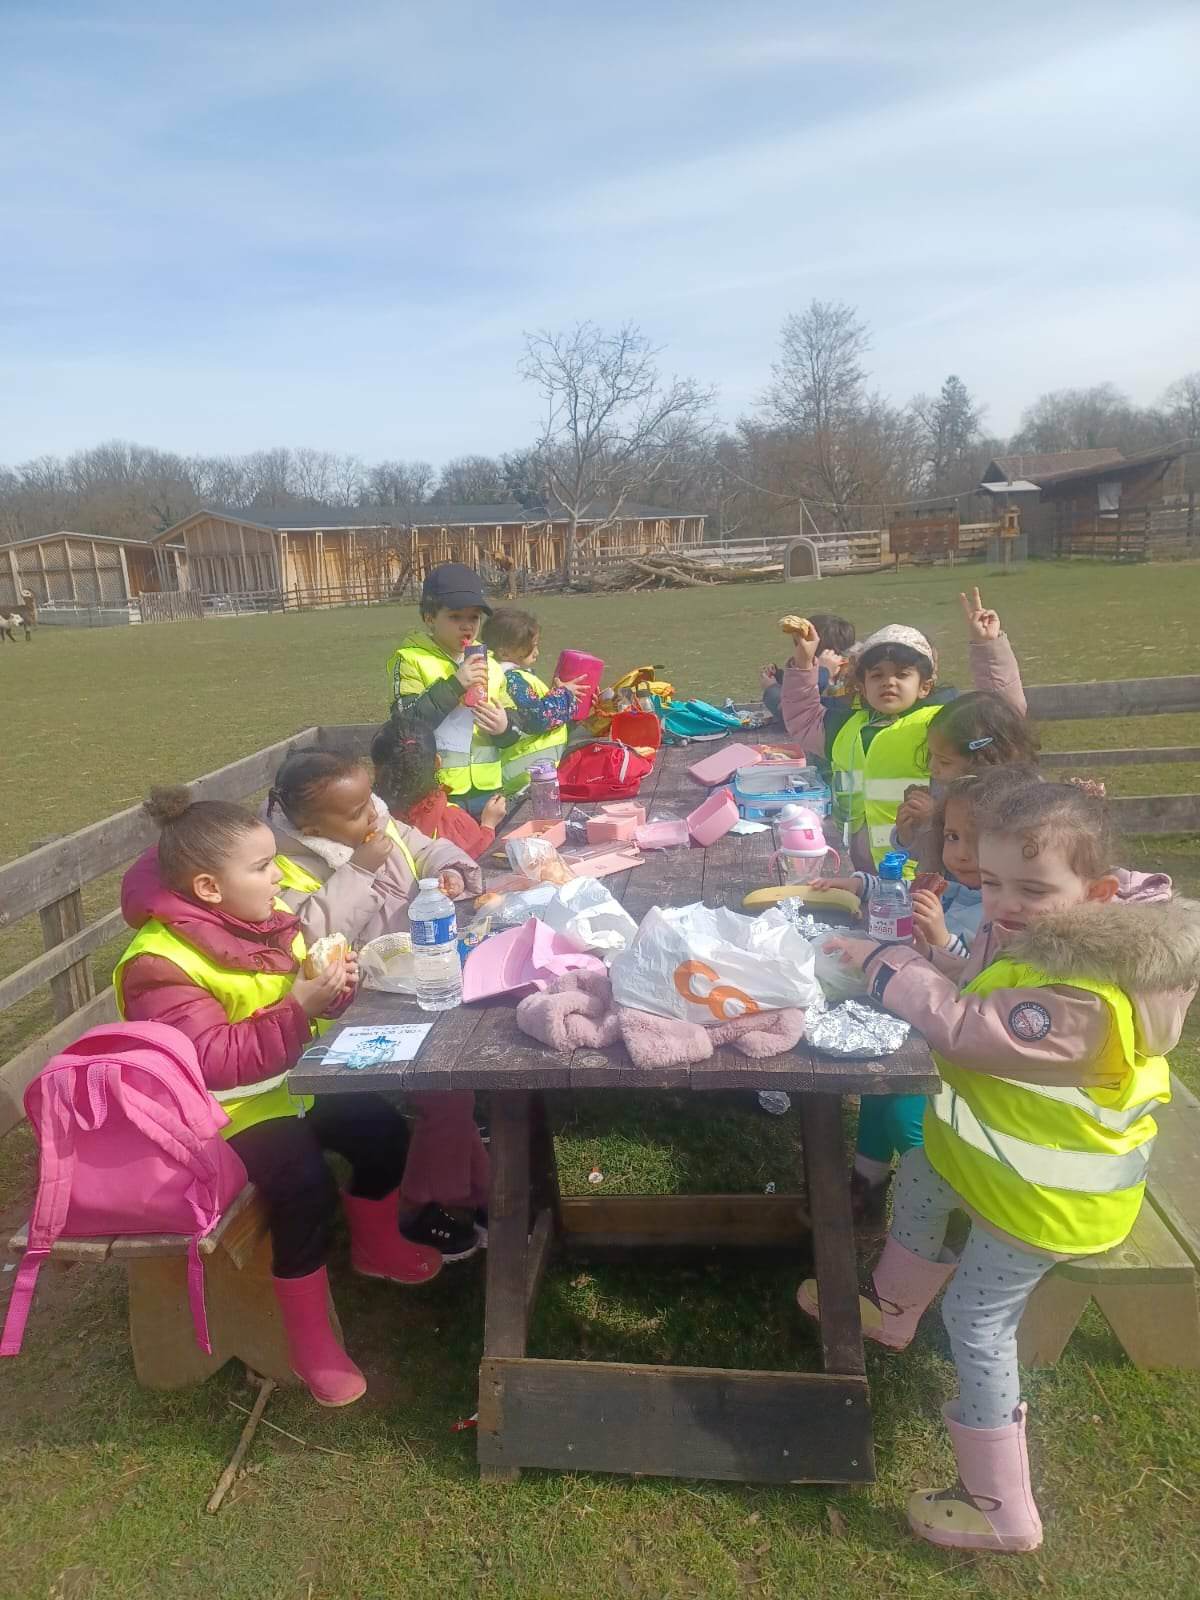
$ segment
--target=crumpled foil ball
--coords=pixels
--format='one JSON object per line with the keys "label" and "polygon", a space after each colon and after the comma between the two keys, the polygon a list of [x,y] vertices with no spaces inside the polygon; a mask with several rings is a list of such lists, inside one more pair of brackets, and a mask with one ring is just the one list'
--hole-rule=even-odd
{"label": "crumpled foil ball", "polygon": [[860,1001],[848,1000],[835,1006],[819,1010],[810,1007],[806,1012],[806,1041],[817,1051],[831,1056],[872,1059],[887,1056],[901,1047],[911,1030],[907,1023]]}

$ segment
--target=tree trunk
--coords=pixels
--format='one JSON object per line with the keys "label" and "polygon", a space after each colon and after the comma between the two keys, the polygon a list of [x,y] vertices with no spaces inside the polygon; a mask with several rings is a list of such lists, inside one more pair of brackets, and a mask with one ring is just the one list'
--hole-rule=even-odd
{"label": "tree trunk", "polygon": [[563,590],[569,590],[575,577],[578,517],[574,511],[570,514],[564,542],[562,584]]}

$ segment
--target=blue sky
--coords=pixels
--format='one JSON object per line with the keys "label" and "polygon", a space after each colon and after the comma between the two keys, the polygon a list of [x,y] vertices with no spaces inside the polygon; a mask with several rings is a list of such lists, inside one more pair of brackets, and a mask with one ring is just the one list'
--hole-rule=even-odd
{"label": "blue sky", "polygon": [[719,386],[719,413],[729,421],[752,407],[768,376],[782,317],[816,297],[851,301],[873,327],[872,380],[898,401],[956,371],[989,406],[988,425],[1005,432],[1040,390],[1112,380],[1145,402],[1200,360],[1200,146],[1196,131],[1200,5],[1012,0],[1000,8],[935,0],[855,0],[835,6],[753,0],[605,0],[604,5],[312,2],[0,3],[0,462],[119,437],[186,451],[244,450],[282,443],[440,460],[468,451],[499,452],[532,436],[538,403],[516,374],[524,329],[634,320],[665,350],[664,367]]}

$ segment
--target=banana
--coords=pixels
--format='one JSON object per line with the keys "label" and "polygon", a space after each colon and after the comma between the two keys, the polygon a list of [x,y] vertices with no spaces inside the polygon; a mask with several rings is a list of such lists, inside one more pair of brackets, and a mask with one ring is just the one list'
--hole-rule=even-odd
{"label": "banana", "polygon": [[859,913],[860,905],[858,898],[849,892],[841,889],[818,890],[802,885],[777,885],[754,890],[745,896],[742,903],[745,909],[757,910],[776,904],[783,899],[794,898],[802,899],[806,905],[836,908],[854,914]]}

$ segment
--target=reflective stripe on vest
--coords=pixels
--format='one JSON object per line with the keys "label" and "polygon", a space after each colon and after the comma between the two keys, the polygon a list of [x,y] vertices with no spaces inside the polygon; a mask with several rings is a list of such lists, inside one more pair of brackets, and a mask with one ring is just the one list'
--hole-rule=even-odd
{"label": "reflective stripe on vest", "polygon": [[[872,719],[872,713],[861,709],[850,716],[835,737],[831,752],[839,819],[849,822],[852,833],[866,826],[873,861],[876,866],[893,847],[892,832],[905,789],[925,782],[927,727],[942,708],[938,705],[924,705],[877,727],[865,751],[862,736]],[[904,872],[907,877],[915,875],[916,863],[910,860]]]}
{"label": "reflective stripe on vest", "polygon": [[935,1055],[943,1086],[929,1102],[925,1122],[925,1149],[931,1164],[980,1216],[1004,1231],[1041,1249],[1069,1255],[1094,1253],[1111,1248],[1127,1236],[1140,1208],[1156,1127],[1150,1108],[1171,1095],[1166,1059],[1139,1054],[1132,1003],[1116,986],[1076,978],[1060,979],[1003,958],[987,968],[963,992],[983,996],[997,989],[1032,990],[1058,984],[1096,994],[1108,1008],[1113,1023],[1101,1058],[1091,1064],[1097,1083],[1093,1088],[1031,1084],[962,1069]]}
{"label": "reflective stripe on vest", "polygon": [[[567,743],[568,729],[563,725],[548,731],[530,734],[500,752],[503,775],[503,786],[506,793],[514,793],[525,787],[528,781],[528,773],[532,766],[546,759],[549,754],[557,765],[557,752]],[[550,693],[549,686],[534,674],[524,669],[513,667],[540,699]]]}
{"label": "reflective stripe on vest", "polygon": [[[250,973],[223,967],[164,924],[153,918],[137,932],[114,969],[113,982],[119,1016],[125,1016],[122,976],[125,966],[139,955],[152,955],[167,959],[199,987],[208,990],[221,1005],[230,1023],[237,1023],[278,1002],[290,992],[299,970],[284,974]],[[232,1120],[222,1132],[226,1139],[260,1122],[297,1113],[312,1106],[312,1096],[293,1097],[286,1091],[286,1073],[228,1090],[209,1090]],[[299,963],[307,953],[303,936],[297,931],[291,950]],[[328,1024],[315,1024],[310,1031],[321,1032]],[[282,901],[276,901],[277,909],[291,911]]]}
{"label": "reflective stripe on vest", "polygon": [[[473,790],[488,792],[499,790],[502,784],[501,756],[498,748],[486,742],[491,736],[475,728],[469,753],[439,749],[440,764],[439,781],[452,796],[458,797]],[[455,675],[458,664],[428,636],[411,636],[388,661],[395,699],[399,697],[402,666],[407,666],[415,673],[423,691]],[[501,668],[489,652],[487,657],[488,679],[488,698],[511,712],[512,704]]]}

